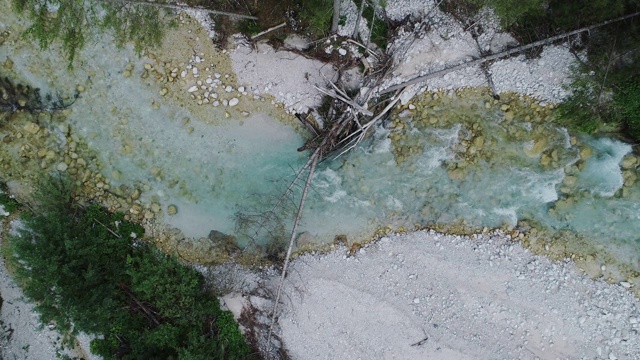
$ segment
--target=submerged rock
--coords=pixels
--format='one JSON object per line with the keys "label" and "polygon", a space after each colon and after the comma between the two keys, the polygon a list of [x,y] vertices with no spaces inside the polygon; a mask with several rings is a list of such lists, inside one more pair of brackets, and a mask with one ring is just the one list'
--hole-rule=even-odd
{"label": "submerged rock", "polygon": [[208,238],[212,241],[216,243],[234,243],[236,242],[236,238],[234,236],[226,234],[216,230],[211,230],[208,236]]}

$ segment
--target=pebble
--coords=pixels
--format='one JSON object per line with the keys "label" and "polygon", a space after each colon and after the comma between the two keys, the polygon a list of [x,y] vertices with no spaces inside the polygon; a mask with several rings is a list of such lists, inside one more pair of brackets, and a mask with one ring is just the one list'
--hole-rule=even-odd
{"label": "pebble", "polygon": [[168,206],[167,210],[167,214],[171,216],[172,215],[176,215],[178,211],[177,206],[172,204]]}
{"label": "pebble", "polygon": [[131,199],[135,200],[139,199],[140,195],[140,190],[138,189],[134,189],[133,193],[131,195]]}
{"label": "pebble", "polygon": [[234,97],[230,100],[229,101],[229,106],[231,107],[235,106],[239,103],[239,99],[238,99]]}
{"label": "pebble", "polygon": [[56,169],[59,171],[63,172],[67,170],[68,166],[66,163],[62,162],[58,164],[57,163]]}
{"label": "pebble", "polygon": [[151,204],[151,210],[155,213],[159,213],[161,210],[161,205],[159,203],[155,203],[155,202]]}
{"label": "pebble", "polygon": [[187,90],[190,93],[194,92],[198,90],[198,86],[194,86],[196,85],[192,86]]}

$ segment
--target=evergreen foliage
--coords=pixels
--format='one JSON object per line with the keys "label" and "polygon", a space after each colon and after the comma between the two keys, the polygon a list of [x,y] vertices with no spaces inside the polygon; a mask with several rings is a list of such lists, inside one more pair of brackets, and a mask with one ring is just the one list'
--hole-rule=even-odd
{"label": "evergreen foliage", "polygon": [[317,37],[321,37],[330,31],[333,13],[333,0],[299,0],[298,6],[300,7],[300,18],[307,23],[308,31]]}
{"label": "evergreen foliage", "polygon": [[12,0],[16,11],[27,15],[32,24],[27,30],[25,35],[37,41],[42,48],[47,48],[57,40],[61,41],[64,50],[68,56],[70,68],[78,50],[82,48],[95,29],[104,29],[113,31],[117,43],[120,47],[131,40],[138,52],[147,47],[159,45],[163,32],[169,22],[164,17],[164,12],[158,8],[117,1],[112,1],[98,3],[93,0]]}
{"label": "evergreen foliage", "polygon": [[2,206],[5,212],[12,213],[19,208],[19,204],[8,192],[6,184],[0,182],[0,206]]}
{"label": "evergreen foliage", "polygon": [[23,284],[25,294],[34,301],[44,323],[55,322],[59,329],[69,331],[82,331],[99,335],[91,344],[91,351],[108,359],[247,359],[250,351],[231,314],[221,310],[218,301],[207,292],[200,273],[134,239],[142,236],[143,230],[139,225],[125,221],[122,214],[110,214],[95,204],[84,208],[74,201],[69,183],[61,179],[55,179],[43,184],[38,200],[37,212],[25,219],[26,229],[10,240],[18,277]]}
{"label": "evergreen foliage", "polygon": [[589,38],[588,47],[588,62],[583,63],[575,73],[570,88],[572,94],[559,106],[559,122],[569,128],[588,133],[617,131],[625,138],[634,142],[640,140],[639,98],[638,79],[640,75],[640,25],[636,19],[606,27],[593,32]]}
{"label": "evergreen foliage", "polygon": [[635,140],[640,140],[640,75],[636,75],[635,77],[623,82],[614,96],[614,105],[617,110],[619,110],[620,121],[623,127],[623,131],[631,138]]}

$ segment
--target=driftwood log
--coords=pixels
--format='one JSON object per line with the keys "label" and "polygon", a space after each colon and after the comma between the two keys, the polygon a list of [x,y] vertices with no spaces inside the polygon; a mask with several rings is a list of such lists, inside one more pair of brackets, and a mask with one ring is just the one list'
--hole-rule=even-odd
{"label": "driftwood log", "polygon": [[445,74],[468,67],[482,64],[486,62],[503,58],[534,48],[550,44],[556,41],[561,40],[580,33],[590,31],[596,28],[638,16],[640,12],[636,12],[628,15],[590,26],[581,28],[576,30],[524,45],[498,53],[490,55],[456,65],[426,74],[387,88],[378,93],[383,94],[399,90],[410,85],[421,83],[427,80],[445,75]]}

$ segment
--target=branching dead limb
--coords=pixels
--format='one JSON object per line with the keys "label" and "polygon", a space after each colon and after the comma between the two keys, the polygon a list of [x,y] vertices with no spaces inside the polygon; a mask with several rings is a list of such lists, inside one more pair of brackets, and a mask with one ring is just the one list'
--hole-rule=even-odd
{"label": "branching dead limb", "polygon": [[255,40],[257,38],[270,32],[281,28],[287,25],[287,24],[288,23],[284,22],[280,24],[267,29],[251,37],[251,40]]}
{"label": "branching dead limb", "polygon": [[[301,219],[304,206],[312,178],[318,161],[320,156],[320,149],[318,148],[312,155],[309,160],[310,164],[310,167],[298,209],[294,223],[283,268],[281,274],[280,282],[276,294],[269,332],[266,346],[271,347],[271,338],[273,333],[273,329],[277,315],[277,310],[285,279],[296,236],[297,236],[297,230]],[[270,349],[267,347],[267,354]]]}

